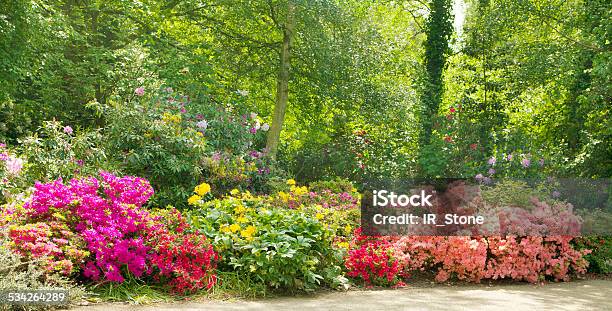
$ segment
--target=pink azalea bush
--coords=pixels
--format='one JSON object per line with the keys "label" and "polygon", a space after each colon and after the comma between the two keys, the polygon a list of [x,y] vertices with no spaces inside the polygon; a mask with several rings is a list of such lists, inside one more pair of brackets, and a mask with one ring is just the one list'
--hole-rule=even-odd
{"label": "pink azalea bush", "polygon": [[462,280],[473,282],[479,282],[484,279],[510,279],[534,283],[545,279],[549,277],[556,281],[568,280],[572,273],[580,274],[585,273],[588,263],[584,258],[588,251],[579,251],[574,249],[570,243],[572,236],[550,236],[546,237],[536,236],[519,237],[513,236],[470,237],[458,236],[445,237],[441,236],[413,236],[397,238],[386,238],[393,241],[393,247],[404,254],[405,271],[433,271],[436,275],[436,281],[443,282],[453,277]]}
{"label": "pink azalea bush", "polygon": [[573,206],[568,203],[558,202],[554,204],[549,204],[532,197],[531,202],[534,207],[532,210],[516,207],[507,207],[502,209],[498,212],[500,231],[503,234],[515,234],[520,236],[533,235],[566,235],[579,236],[581,229],[581,218],[573,213]]}
{"label": "pink azalea bush", "polygon": [[61,180],[45,184],[37,183],[32,198],[22,206],[30,219],[47,222],[60,221],[64,218],[83,239],[92,255],[92,260],[88,260],[84,265],[84,276],[98,281],[101,277],[114,282],[123,282],[126,271],[137,277],[142,276],[146,269],[146,255],[150,248],[145,245],[142,235],[155,225],[149,213],[141,207],[154,192],[147,180],[135,177],[126,177],[120,178],[104,171],[101,175],[104,184],[102,190],[106,197],[97,194],[100,186],[98,180],[92,177],[70,181],[69,185],[64,185]]}
{"label": "pink azalea bush", "polygon": [[[36,183],[31,197],[22,207],[3,212],[4,218],[10,217],[9,233],[14,250],[26,256],[48,259],[50,270],[59,270],[68,275],[81,269],[84,276],[94,281],[123,282],[128,275],[138,278],[152,276],[159,280],[158,274],[162,274],[173,290],[182,293],[206,287],[210,288],[215,282],[214,273],[217,257],[205,238],[183,234],[186,225],[178,212],[168,222],[161,216],[151,214],[143,206],[154,192],[148,180],[132,176],[120,177],[102,171],[100,181],[92,177],[71,180],[67,185],[60,180],[48,183]],[[184,256],[179,253],[176,245],[183,245]]]}
{"label": "pink azalea bush", "polygon": [[78,263],[83,262],[84,258],[89,256],[89,252],[85,250],[83,240],[63,222],[53,221],[49,222],[39,222],[16,225],[9,226],[8,232],[9,237],[12,241],[11,246],[17,253],[23,256],[30,256],[35,259],[42,259],[43,265],[47,272],[52,273],[58,272],[63,275],[69,275],[78,269]]}

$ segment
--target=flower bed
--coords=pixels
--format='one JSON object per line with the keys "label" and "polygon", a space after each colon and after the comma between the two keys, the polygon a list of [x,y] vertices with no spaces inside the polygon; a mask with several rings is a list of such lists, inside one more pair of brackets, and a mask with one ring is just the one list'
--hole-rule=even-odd
{"label": "flower bed", "polygon": [[[359,196],[353,188],[328,186],[333,189],[299,186],[292,180],[273,195],[257,195],[235,189],[217,199],[212,194],[213,187],[205,182],[196,186],[189,201],[191,209],[182,213],[173,208],[148,210],[145,206],[154,191],[146,179],[131,176],[119,177],[103,171],[98,179],[91,177],[71,180],[67,185],[60,180],[44,184],[37,182],[30,197],[20,204],[13,202],[3,208],[0,226],[8,228],[9,248],[22,257],[43,261],[48,275],[60,274],[75,279],[83,278],[94,284],[111,282],[121,283],[128,279],[137,279],[150,284],[159,284],[173,293],[185,294],[212,289],[219,281],[219,275],[234,275],[251,286],[247,290],[313,291],[320,287],[347,288],[351,278],[356,285],[398,287],[410,282],[409,276],[417,271],[434,272],[436,282],[444,282],[455,279],[478,283],[486,279],[509,279],[531,282],[569,280],[572,275],[587,272],[589,248],[569,236],[493,236],[457,237],[429,236],[381,237],[363,236],[359,227]],[[541,209],[547,203],[533,201]]]}
{"label": "flower bed", "polygon": [[173,218],[151,213],[142,207],[154,192],[147,180],[135,177],[119,177],[103,172],[100,181],[92,177],[78,180],[73,178],[67,186],[60,180],[45,184],[36,183],[32,196],[22,205],[4,211],[5,219],[9,220],[9,235],[12,241],[10,245],[15,251],[27,258],[42,259],[47,263],[50,273],[59,272],[67,276],[81,274],[95,282],[102,281],[121,283],[128,277],[147,278],[168,284],[173,292],[186,293],[212,287],[216,283],[215,267],[218,256],[204,237],[185,233],[186,224],[177,211]]}

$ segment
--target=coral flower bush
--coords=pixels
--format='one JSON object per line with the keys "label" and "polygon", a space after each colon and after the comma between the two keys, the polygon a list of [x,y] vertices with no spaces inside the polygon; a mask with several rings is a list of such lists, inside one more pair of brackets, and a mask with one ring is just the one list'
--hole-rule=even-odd
{"label": "coral flower bush", "polygon": [[568,280],[572,273],[580,274],[585,273],[588,263],[584,257],[589,250],[577,251],[569,244],[573,237],[561,236],[540,237],[536,236],[522,237],[511,236],[501,237],[497,236],[487,237],[463,237],[455,236],[451,237],[435,236],[415,236],[401,238],[393,240],[393,246],[399,251],[405,254],[406,271],[422,270],[433,271],[436,275],[436,280],[442,282],[455,278],[472,282],[479,282],[484,279],[510,279],[534,283],[550,278],[556,281]]}

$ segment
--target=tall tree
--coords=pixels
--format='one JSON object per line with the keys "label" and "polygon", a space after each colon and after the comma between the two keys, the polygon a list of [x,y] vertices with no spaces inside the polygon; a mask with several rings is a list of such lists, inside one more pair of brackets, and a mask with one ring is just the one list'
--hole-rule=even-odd
{"label": "tall tree", "polygon": [[280,59],[277,82],[276,98],[271,127],[267,137],[266,149],[271,157],[275,157],[277,150],[288,101],[289,89],[289,83],[291,63],[291,49],[294,33],[294,22],[295,7],[292,0],[287,0],[287,9],[286,20],[284,24],[283,35],[283,41],[280,53]]}
{"label": "tall tree", "polygon": [[422,120],[423,131],[421,142],[423,146],[430,143],[433,126],[433,117],[437,115],[442,96],[443,90],[442,76],[446,59],[449,49],[449,42],[452,32],[452,17],[450,13],[451,4],[450,0],[432,0],[429,5],[430,9],[425,31],[427,36],[425,43],[425,58],[426,80],[421,102],[423,103]]}

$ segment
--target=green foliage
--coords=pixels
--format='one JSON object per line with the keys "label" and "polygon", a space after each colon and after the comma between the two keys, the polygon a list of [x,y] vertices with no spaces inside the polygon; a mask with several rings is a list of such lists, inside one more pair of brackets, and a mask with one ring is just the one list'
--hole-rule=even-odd
{"label": "green foliage", "polygon": [[[153,199],[155,204],[163,206],[180,202],[185,202],[191,191],[192,185],[197,183],[202,175],[202,167],[201,162],[206,153],[206,141],[193,123],[183,119],[183,115],[179,112],[169,109],[169,101],[179,101],[186,103],[186,98],[172,93],[166,93],[165,101],[160,103],[161,94],[151,99],[153,104],[149,105],[146,98],[142,103],[135,101],[127,103],[105,105],[98,103],[94,103],[95,107],[104,115],[107,122],[104,134],[105,138],[105,146],[108,153],[114,155],[120,165],[120,170],[127,174],[144,177],[152,181],[157,195]],[[161,93],[167,92],[163,89]]]}
{"label": "green foliage", "polygon": [[507,179],[503,179],[491,187],[483,187],[482,192],[482,197],[486,202],[496,206],[508,206],[528,208],[532,207],[532,199],[536,198],[541,202],[552,202],[552,186],[541,183],[534,186],[529,184],[525,181]]}
{"label": "green foliage", "polygon": [[588,237],[583,237],[573,240],[578,249],[588,249],[592,251],[584,257],[589,261],[589,266],[588,268],[590,272],[608,274],[612,273],[612,237],[608,236],[586,236]]}
{"label": "green foliage", "polygon": [[461,52],[451,57],[444,84],[450,92],[446,93],[443,106],[450,107],[460,104],[468,113],[472,131],[471,137],[459,136],[458,144],[465,145],[477,143],[485,158],[493,154],[521,152],[544,156],[556,175],[592,177],[605,177],[610,175],[610,145],[602,142],[609,139],[609,118],[605,117],[609,109],[609,75],[601,75],[609,66],[610,46],[606,38],[611,18],[609,1],[568,1],[545,0],[541,1],[477,1],[467,13],[465,40],[458,48]]}
{"label": "green foliage", "polygon": [[21,170],[16,174],[8,174],[7,169],[7,163],[4,159],[0,165],[0,177],[4,182],[0,184],[0,200],[6,200],[8,196],[17,194],[31,186],[37,181],[44,182],[61,178],[68,180],[72,178],[96,174],[100,170],[109,170],[113,168],[112,159],[108,157],[103,145],[103,137],[99,130],[90,131],[75,129],[63,125],[57,121],[45,121],[37,133],[19,140],[21,144],[15,148],[0,148],[1,153],[23,162]]}
{"label": "green foliage", "polygon": [[126,302],[132,304],[147,304],[172,301],[176,297],[170,296],[167,292],[167,290],[158,285],[150,285],[143,281],[130,276],[122,284],[110,283],[106,283],[93,285],[88,288],[91,291],[93,299],[100,302]]}
{"label": "green foliage", "polygon": [[441,100],[443,91],[442,76],[449,48],[449,42],[452,31],[452,15],[450,14],[451,2],[448,0],[432,0],[429,4],[430,10],[425,29],[427,39],[424,43],[425,50],[424,57],[424,64],[426,75],[425,81],[423,87],[423,93],[421,97],[422,109],[421,120],[423,129],[422,138],[420,141],[423,145],[429,144],[433,127],[433,119],[437,113]]}
{"label": "green foliage", "polygon": [[104,138],[99,131],[82,131],[78,129],[73,129],[56,121],[46,121],[35,135],[20,140],[19,153],[27,159],[27,170],[24,174],[28,182],[38,181],[45,182],[61,178],[68,180],[73,177],[95,175],[100,169],[108,169],[109,158],[102,145]]}
{"label": "green foliage", "polygon": [[332,180],[326,180],[316,181],[309,184],[310,191],[317,192],[321,192],[325,190],[329,190],[333,193],[340,193],[344,192],[349,193],[355,192],[355,189],[352,183],[349,180],[338,177]]}
{"label": "green foliage", "polygon": [[342,253],[332,247],[333,234],[314,218],[303,213],[290,210],[274,208],[263,202],[261,198],[252,198],[247,194],[239,198],[231,197],[200,203],[197,210],[192,211],[189,216],[192,224],[211,240],[222,259],[219,269],[223,271],[233,271],[255,283],[260,283],[270,288],[288,291],[311,291],[323,285],[336,287],[345,283],[340,266]]}

